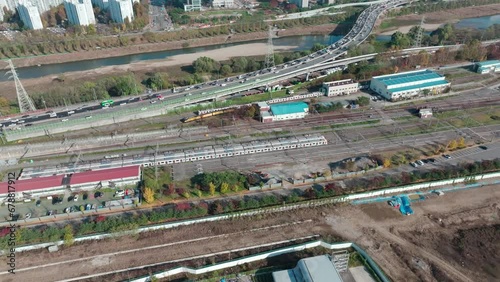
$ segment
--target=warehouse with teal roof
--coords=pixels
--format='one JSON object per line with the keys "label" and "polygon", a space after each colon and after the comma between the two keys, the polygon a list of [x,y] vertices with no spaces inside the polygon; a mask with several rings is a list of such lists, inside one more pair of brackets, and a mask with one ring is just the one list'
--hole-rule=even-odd
{"label": "warehouse with teal roof", "polygon": [[449,88],[451,84],[445,78],[445,77],[431,70],[424,69],[424,70],[413,71],[401,73],[378,76],[372,77],[370,84],[370,89],[388,100],[394,101],[406,99],[421,95],[428,94],[432,95],[439,94]]}
{"label": "warehouse with teal roof", "polygon": [[484,74],[494,72],[500,72],[500,61],[498,60],[487,60],[489,61],[484,61],[475,63],[475,68],[477,73]]}
{"label": "warehouse with teal roof", "polygon": [[285,120],[298,119],[304,118],[309,112],[309,107],[307,103],[303,102],[292,102],[294,103],[274,104],[269,106],[265,103],[259,103],[260,113],[261,118],[262,122],[268,122]]}

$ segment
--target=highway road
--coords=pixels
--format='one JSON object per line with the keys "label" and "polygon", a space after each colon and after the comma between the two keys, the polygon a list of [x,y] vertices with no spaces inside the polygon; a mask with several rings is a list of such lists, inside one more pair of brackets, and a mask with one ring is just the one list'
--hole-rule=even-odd
{"label": "highway road", "polygon": [[[270,84],[274,82],[306,73],[312,68],[317,65],[328,61],[332,61],[346,53],[349,48],[361,44],[369,35],[377,19],[384,11],[410,2],[409,0],[391,0],[381,4],[372,5],[363,11],[350,31],[343,38],[327,48],[318,51],[308,56],[270,68],[210,82],[167,90],[156,93],[164,96],[166,98],[160,103],[171,106],[178,103],[180,98],[184,98],[181,104],[196,103],[204,100],[208,100]],[[72,117],[68,117],[74,115],[78,116],[79,113],[90,112],[103,109],[101,105],[92,105],[57,112],[55,117],[51,118],[48,113],[31,116],[13,117],[0,123],[0,126],[9,129],[17,128],[21,130],[25,127],[44,121],[54,122],[57,117],[61,122]],[[117,100],[111,107],[148,100],[154,103],[154,98],[147,95],[143,96]],[[91,118],[89,114],[85,114],[85,117]],[[191,97],[202,97],[195,100]]]}

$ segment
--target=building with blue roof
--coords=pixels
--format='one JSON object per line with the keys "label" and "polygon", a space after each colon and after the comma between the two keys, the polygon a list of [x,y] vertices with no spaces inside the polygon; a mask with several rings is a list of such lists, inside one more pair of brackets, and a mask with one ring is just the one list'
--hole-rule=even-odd
{"label": "building with blue roof", "polygon": [[430,70],[424,69],[425,70],[420,70],[401,73],[378,76],[372,77],[370,84],[370,89],[387,99],[393,101],[409,98],[423,94],[427,92],[430,94],[437,94],[442,93],[445,89],[449,88],[451,84],[446,80],[444,76]]}
{"label": "building with blue roof", "polygon": [[487,61],[479,62],[475,63],[475,68],[477,73],[483,74],[493,72],[500,72],[500,61],[498,60],[491,60]]}
{"label": "building with blue roof", "polygon": [[271,105],[270,107],[270,111],[272,114],[273,121],[287,120],[294,119],[305,118],[309,111],[309,107],[307,103],[303,102],[293,102],[295,103],[290,103]]}

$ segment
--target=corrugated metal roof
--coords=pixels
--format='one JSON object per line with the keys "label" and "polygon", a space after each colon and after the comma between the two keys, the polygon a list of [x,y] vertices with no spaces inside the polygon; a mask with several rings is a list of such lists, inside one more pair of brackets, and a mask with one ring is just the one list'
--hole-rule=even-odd
{"label": "corrugated metal roof", "polygon": [[442,77],[442,76],[432,71],[428,70],[424,70],[420,71],[415,71],[389,75],[376,77],[372,78],[380,81],[388,86],[421,81],[425,80],[438,78]]}
{"label": "corrugated metal roof", "polygon": [[396,93],[399,92],[412,90],[417,89],[429,88],[438,86],[442,86],[448,84],[449,82],[443,79],[444,80],[438,81],[436,81],[414,85],[390,89],[388,90],[392,93]]}
{"label": "corrugated metal roof", "polygon": [[137,177],[140,172],[140,166],[131,166],[129,167],[115,168],[103,170],[82,172],[78,173],[74,173],[71,177],[70,181],[70,185],[80,184],[85,183],[89,183],[101,181],[108,181],[122,179],[122,178]]}
{"label": "corrugated metal roof", "polygon": [[328,256],[327,255],[323,255],[314,257],[302,259],[298,262],[297,267],[292,270],[286,270],[273,272],[273,276],[274,282],[295,282],[300,281],[323,282],[342,282],[343,280]]}
{"label": "corrugated metal roof", "polygon": [[280,104],[270,106],[271,110],[274,115],[280,115],[298,113],[303,113],[307,111],[308,107],[307,103],[301,102],[296,102],[292,103]]}
{"label": "corrugated metal roof", "polygon": [[[62,185],[62,180],[64,177],[64,175],[54,175],[56,176],[43,177],[31,178],[33,179],[16,180],[11,186],[16,190],[13,192],[23,192],[33,190],[61,187]],[[8,193],[8,182],[2,182],[0,185],[0,194]],[[12,193],[12,188],[11,191]]]}
{"label": "corrugated metal roof", "polygon": [[490,60],[486,61],[478,62],[476,63],[479,67],[483,67],[495,65],[500,65],[500,60]]}

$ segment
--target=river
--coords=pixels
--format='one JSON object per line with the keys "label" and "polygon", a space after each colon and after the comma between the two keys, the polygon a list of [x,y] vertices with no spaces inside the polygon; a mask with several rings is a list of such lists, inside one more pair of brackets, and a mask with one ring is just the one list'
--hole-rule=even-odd
{"label": "river", "polygon": [[[197,53],[233,46],[240,46],[251,43],[265,43],[267,40],[255,40],[255,41],[236,43],[231,43],[200,47],[187,48],[183,49],[128,55],[101,59],[97,59],[64,63],[58,64],[53,64],[20,68],[17,69],[18,76],[22,79],[36,78],[51,75],[55,75],[67,72],[89,70],[101,67],[128,64],[141,61],[165,59],[169,57],[182,54]],[[309,50],[315,43],[319,43],[329,45],[339,40],[343,36],[319,35],[307,35],[305,36],[298,36],[284,37],[273,39],[274,46],[295,46],[294,51],[298,51]],[[6,81],[8,77],[0,75],[0,81]]]}
{"label": "river", "polygon": [[[222,44],[202,47],[197,47],[174,50],[138,54],[107,58],[47,65],[21,68],[17,69],[18,74],[21,79],[37,78],[49,75],[55,75],[67,72],[89,70],[101,67],[117,65],[123,65],[141,61],[154,60],[161,60],[172,56],[189,53],[201,53],[207,51],[233,46],[240,46],[251,43],[265,43],[267,40],[257,40],[248,42]],[[307,35],[305,36],[296,36],[276,38],[273,42],[275,46],[296,46],[293,50],[298,51],[308,50],[316,43],[328,45],[340,40],[341,36],[321,35]],[[500,15],[489,16],[463,19],[454,24],[456,28],[470,28],[485,29],[495,24],[500,24]],[[390,41],[391,35],[378,35],[376,40],[383,41]],[[0,75],[0,81],[6,81],[8,76]]]}
{"label": "river", "polygon": [[[482,30],[486,29],[495,24],[500,24],[500,15],[494,15],[490,16],[486,16],[474,18],[468,18],[460,20],[454,24],[454,27],[459,29],[470,28]],[[380,41],[387,42],[391,40],[391,35],[377,35],[377,40]],[[429,34],[431,31],[425,32]]]}

